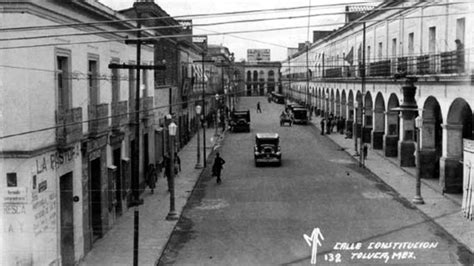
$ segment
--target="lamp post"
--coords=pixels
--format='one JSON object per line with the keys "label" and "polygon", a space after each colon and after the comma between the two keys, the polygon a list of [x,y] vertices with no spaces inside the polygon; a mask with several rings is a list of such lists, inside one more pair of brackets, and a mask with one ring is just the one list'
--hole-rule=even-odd
{"label": "lamp post", "polygon": [[174,139],[176,135],[177,127],[177,126],[173,121],[168,125],[170,140],[169,138],[170,144],[170,161],[168,167],[172,168],[169,170],[170,178],[169,183],[170,181],[170,210],[166,218],[166,220],[178,220],[178,217],[179,218],[175,209],[175,198],[174,177]]}
{"label": "lamp post", "polygon": [[413,199],[412,202],[415,204],[423,204],[425,203],[421,195],[421,177],[420,152],[421,132],[421,128],[423,123],[423,119],[420,115],[415,118],[415,125],[417,134],[416,149],[416,194]]}
{"label": "lamp post", "polygon": [[200,105],[196,105],[195,108],[197,120],[196,126],[197,130],[196,129],[197,141],[197,161],[195,167],[195,169],[201,169],[202,167],[202,165],[200,163],[200,140],[199,127],[200,121],[201,107]]}
{"label": "lamp post", "polygon": [[215,136],[219,135],[218,134],[218,114],[219,110],[218,106],[219,94],[216,94],[215,97],[216,103],[215,120]]}
{"label": "lamp post", "polygon": [[357,134],[358,136],[357,129],[358,121],[357,121],[359,117],[358,114],[358,110],[360,106],[359,107],[359,102],[356,100],[354,104],[354,114],[355,126],[353,127],[352,134],[354,138],[354,148],[355,152],[354,156],[358,156],[360,155],[358,151],[358,139]]}

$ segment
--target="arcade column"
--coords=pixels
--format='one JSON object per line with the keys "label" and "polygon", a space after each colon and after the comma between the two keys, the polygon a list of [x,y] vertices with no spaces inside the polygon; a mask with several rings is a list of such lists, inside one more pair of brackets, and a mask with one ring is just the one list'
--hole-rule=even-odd
{"label": "arcade column", "polygon": [[443,134],[443,153],[440,159],[440,185],[443,189],[444,192],[453,193],[459,193],[462,189],[462,183],[463,179],[462,164],[460,161],[462,160],[462,149],[463,145],[462,140],[463,140],[462,135],[463,126],[459,124],[442,124]]}
{"label": "arcade column", "polygon": [[429,119],[423,118],[423,124],[421,130],[421,139],[419,155],[420,157],[420,174],[421,178],[431,178],[436,177],[436,173],[439,167],[439,159],[436,152],[435,133],[435,125],[436,121],[433,119]]}

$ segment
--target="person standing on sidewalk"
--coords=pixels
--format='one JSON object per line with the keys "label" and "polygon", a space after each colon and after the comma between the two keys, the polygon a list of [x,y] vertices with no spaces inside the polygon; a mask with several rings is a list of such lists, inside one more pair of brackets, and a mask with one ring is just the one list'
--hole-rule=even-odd
{"label": "person standing on sidewalk", "polygon": [[219,184],[221,183],[221,172],[225,163],[225,160],[220,157],[220,153],[218,152],[216,152],[216,156],[212,167],[212,176],[216,176],[217,178],[216,182]]}
{"label": "person standing on sidewalk", "polygon": [[174,155],[174,166],[175,176],[177,176],[180,171],[181,173],[181,161],[179,156],[177,152],[175,152]]}
{"label": "person standing on sidewalk", "polygon": [[147,175],[146,176],[147,180],[146,180],[148,185],[151,190],[151,194],[153,194],[156,186],[157,176],[156,169],[154,164],[149,164],[147,171]]}
{"label": "person standing on sidewalk", "polygon": [[321,131],[321,135],[324,135],[325,131],[325,119],[323,118],[320,122]]}
{"label": "person standing on sidewalk", "polygon": [[173,165],[169,156],[169,154],[165,154],[163,158],[163,164],[164,172],[163,170],[164,175],[167,179],[168,187],[168,192],[172,191],[171,190],[171,173]]}
{"label": "person standing on sidewalk", "polygon": [[260,107],[260,102],[257,102],[257,113],[262,113],[261,106]]}

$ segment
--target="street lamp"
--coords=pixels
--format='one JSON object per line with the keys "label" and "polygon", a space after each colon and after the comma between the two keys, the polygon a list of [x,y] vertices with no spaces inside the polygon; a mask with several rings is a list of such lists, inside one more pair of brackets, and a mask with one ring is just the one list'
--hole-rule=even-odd
{"label": "street lamp", "polygon": [[420,115],[415,118],[415,125],[417,134],[416,149],[416,194],[413,199],[412,202],[415,204],[423,204],[425,203],[421,195],[421,167],[420,162],[421,164],[420,155],[420,150],[421,134],[421,130],[423,123],[423,119]]}
{"label": "street lamp", "polygon": [[166,220],[178,220],[178,217],[179,218],[175,209],[175,197],[174,176],[174,137],[176,136],[177,126],[173,121],[168,125],[170,140],[169,138],[170,144],[170,161],[168,167],[172,168],[169,171],[170,176],[169,180],[170,184],[170,210],[166,218]]}
{"label": "street lamp", "polygon": [[219,94],[216,94],[215,97],[216,103],[215,120],[215,136],[219,135],[218,134],[218,113],[219,109],[218,106]]}
{"label": "street lamp", "polygon": [[196,105],[195,108],[197,120],[196,126],[197,128],[196,132],[197,138],[197,161],[195,167],[195,169],[201,169],[202,167],[202,165],[200,163],[200,142],[199,127],[200,121],[201,107],[200,105]]}

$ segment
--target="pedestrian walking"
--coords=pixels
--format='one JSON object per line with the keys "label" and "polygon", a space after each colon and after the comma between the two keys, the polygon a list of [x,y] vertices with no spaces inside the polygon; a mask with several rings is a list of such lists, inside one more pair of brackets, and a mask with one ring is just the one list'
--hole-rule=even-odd
{"label": "pedestrian walking", "polygon": [[149,164],[147,171],[146,178],[147,185],[148,185],[151,190],[151,194],[154,194],[154,190],[156,186],[157,176],[157,174],[156,169],[154,164]]}
{"label": "pedestrian walking", "polygon": [[262,113],[261,106],[260,107],[260,102],[257,102],[257,113]]}
{"label": "pedestrian walking", "polygon": [[324,135],[325,129],[325,119],[323,118],[320,122],[321,131],[321,135]]}
{"label": "pedestrian walking", "polygon": [[365,144],[363,146],[363,159],[366,160],[368,155],[368,146],[369,145]]}
{"label": "pedestrian walking", "polygon": [[328,134],[328,136],[331,132],[332,124],[331,119],[330,117],[327,121],[326,126],[326,134]]}
{"label": "pedestrian walking", "polygon": [[219,184],[222,182],[221,177],[221,172],[225,163],[225,160],[220,157],[220,153],[218,152],[216,152],[216,156],[212,167],[212,176],[216,176],[217,180],[215,181]]}

